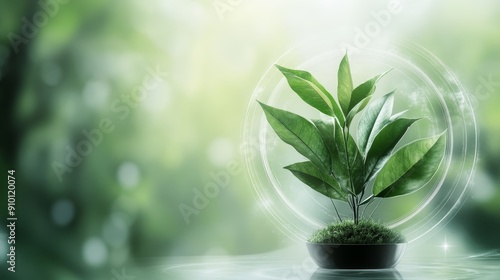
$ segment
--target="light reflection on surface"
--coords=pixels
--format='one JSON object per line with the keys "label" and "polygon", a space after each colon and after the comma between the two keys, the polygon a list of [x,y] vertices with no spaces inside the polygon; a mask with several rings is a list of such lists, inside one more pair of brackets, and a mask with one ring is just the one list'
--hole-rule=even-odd
{"label": "light reflection on surface", "polygon": [[340,279],[371,279],[375,280],[380,279],[405,279],[401,275],[397,269],[371,270],[326,270],[318,268],[310,278],[312,280]]}
{"label": "light reflection on surface", "polygon": [[234,280],[253,279],[290,279],[311,280],[334,279],[460,279],[487,279],[496,280],[500,279],[500,251],[495,251],[473,256],[448,258],[444,260],[426,259],[420,259],[406,260],[398,265],[396,269],[376,270],[326,270],[319,268],[308,258],[304,258],[291,254],[287,255],[272,253],[258,255],[238,256],[194,257],[180,257],[167,259],[167,265],[136,271],[134,275],[138,279],[158,279],[181,280],[199,279],[208,280],[216,279],[221,280],[230,279]]}

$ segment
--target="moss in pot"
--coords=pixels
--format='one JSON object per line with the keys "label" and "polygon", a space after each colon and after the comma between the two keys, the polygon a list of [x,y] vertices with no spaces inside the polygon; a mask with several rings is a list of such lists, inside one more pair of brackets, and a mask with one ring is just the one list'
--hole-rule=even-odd
{"label": "moss in pot", "polygon": [[[347,53],[340,62],[338,73],[337,100],[309,72],[291,69],[276,65],[286,79],[291,89],[305,102],[326,116],[321,120],[309,120],[299,115],[264,104],[259,102],[271,127],[282,141],[290,145],[308,160],[284,167],[305,184],[325,196],[331,199],[338,221],[314,233],[306,244],[312,258],[321,268],[378,269],[395,267],[403,255],[406,246],[405,239],[401,234],[380,223],[362,217],[363,210],[371,203],[378,199],[392,198],[416,192],[428,183],[438,170],[444,156],[446,145],[445,133],[422,139],[417,139],[396,150],[396,146],[410,128],[418,119],[404,117],[404,112],[392,114],[395,91],[372,101],[377,82],[385,73],[374,77],[356,87],[353,85]],[[345,203],[349,205],[353,216],[350,220],[342,218],[337,208],[337,203]],[[355,139],[352,132],[353,118],[360,113]]]}

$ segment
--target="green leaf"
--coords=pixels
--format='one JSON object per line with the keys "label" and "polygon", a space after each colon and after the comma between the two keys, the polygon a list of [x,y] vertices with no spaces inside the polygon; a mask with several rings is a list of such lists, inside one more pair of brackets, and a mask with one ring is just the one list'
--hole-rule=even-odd
{"label": "green leaf", "polygon": [[300,70],[295,70],[276,65],[276,66],[283,74],[287,80],[289,85],[293,91],[297,93],[301,99],[324,114],[334,117],[337,117],[342,125],[345,121],[345,118],[339,106],[330,93],[308,72]]}
{"label": "green leaf", "polygon": [[387,123],[376,136],[367,154],[365,164],[367,179],[367,181],[371,180],[388,160],[392,151],[411,125],[419,119],[399,118]]}
{"label": "green leaf", "polygon": [[349,125],[352,121],[354,117],[366,107],[371,99],[372,95],[370,95],[364,99],[355,106],[348,114],[346,118],[346,123]]}
{"label": "green leaf", "polygon": [[[345,142],[342,130],[338,122],[329,121],[325,122],[321,120],[313,120],[313,122],[318,129],[330,153],[331,163],[331,172],[334,177],[342,188],[355,195],[355,192],[351,190],[350,175],[347,163],[347,155],[345,151]],[[354,140],[350,137],[349,145],[351,152],[351,156],[356,156],[356,152]],[[361,159],[356,158],[352,162],[352,166],[358,166],[363,163]]]}
{"label": "green leaf", "polygon": [[[333,164],[339,161],[338,156],[339,156],[336,145],[335,141],[335,136],[334,134],[335,130],[333,122],[325,122],[321,120],[312,120],[312,121],[320,133],[321,136],[329,152],[331,160],[331,162],[330,166],[331,166],[335,165]],[[331,173],[334,170],[330,170]]]}
{"label": "green leaf", "polygon": [[374,77],[361,84],[352,91],[352,93],[346,115],[360,102],[367,97],[371,95],[372,95],[375,90],[376,86],[375,86],[377,81],[388,72],[390,71],[390,70]]}
{"label": "green leaf", "polygon": [[363,190],[364,184],[364,160],[351,134],[346,131],[348,134],[346,135],[341,126],[337,121],[334,125],[334,141],[332,145],[330,145],[330,149],[334,150],[335,154],[332,154],[332,168],[334,176],[336,177],[342,187],[350,190],[357,194],[358,194]]}
{"label": "green leaf", "polygon": [[322,194],[330,198],[345,201],[347,201],[347,195],[341,188],[337,182],[333,177],[323,172],[315,166],[310,162],[301,162],[290,165],[284,168],[290,171],[301,181],[313,189]]}
{"label": "green leaf", "polygon": [[331,161],[329,152],[319,132],[314,125],[304,118],[300,116],[290,112],[272,107],[259,102],[265,113],[267,119],[269,123],[278,136],[286,143],[292,146],[301,154],[310,160],[314,165],[327,171],[331,170]]}
{"label": "green leaf", "polygon": [[367,106],[359,121],[357,134],[358,138],[358,144],[361,152],[365,156],[374,138],[391,117],[392,110],[394,98],[394,91],[390,93],[385,95],[379,99]]}
{"label": "green leaf", "polygon": [[[331,172],[336,180],[337,180],[343,189],[350,190],[349,175],[349,171],[346,164],[345,152],[341,154],[341,150],[345,151],[344,139],[342,134],[341,129],[337,122],[335,123],[331,121],[313,120],[314,125],[317,127],[330,153],[331,163]],[[340,128],[340,133],[338,129],[338,128]]]}
{"label": "green leaf", "polygon": [[339,103],[341,107],[343,112],[346,117],[349,112],[349,107],[351,99],[351,95],[353,90],[353,85],[350,67],[347,52],[340,63],[338,71],[338,82],[337,91]]}
{"label": "green leaf", "polygon": [[349,134],[348,137],[347,147],[349,160],[350,175],[352,182],[353,187],[356,195],[361,193],[364,187],[365,182],[364,177],[365,179],[365,170],[363,157],[358,148],[358,147],[351,134]]}
{"label": "green leaf", "polygon": [[446,139],[444,131],[442,134],[428,138],[415,141],[403,147],[392,155],[380,171],[375,181],[373,188],[373,194],[377,197],[393,197],[408,194],[418,190],[428,183],[437,171],[443,159],[446,146]]}
{"label": "green leaf", "polygon": [[331,121],[315,120],[311,120],[318,129],[321,135],[327,146],[331,146],[331,145],[335,144],[335,127],[333,122]]}

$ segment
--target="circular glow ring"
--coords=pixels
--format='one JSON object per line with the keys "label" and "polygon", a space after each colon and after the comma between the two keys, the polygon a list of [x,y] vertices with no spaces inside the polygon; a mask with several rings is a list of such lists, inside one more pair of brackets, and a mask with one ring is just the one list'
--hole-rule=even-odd
{"label": "circular glow ring", "polygon": [[[477,159],[477,127],[470,100],[465,88],[447,67],[435,56],[423,47],[394,36],[380,38],[372,43],[366,48],[357,48],[345,43],[349,40],[341,35],[328,39],[309,40],[307,44],[298,45],[279,58],[275,63],[286,67],[309,70],[311,68],[321,69],[325,65],[335,68],[347,48],[351,59],[360,57],[398,72],[402,79],[422,90],[421,105],[428,110],[431,124],[435,132],[447,130],[447,151],[439,172],[431,182],[432,186],[424,198],[409,212],[389,221],[383,221],[389,226],[402,231],[412,243],[431,231],[443,227],[462,205],[467,194]],[[244,143],[259,143],[259,150],[252,153],[243,153],[247,171],[255,190],[256,197],[259,203],[276,226],[292,239],[305,240],[314,230],[325,226],[329,222],[306,210],[304,205],[291,198],[290,188],[286,188],[279,174],[280,170],[273,161],[282,155],[275,152],[276,146],[286,145],[276,138],[269,140],[274,133],[269,127],[262,111],[255,100],[280,108],[287,105],[292,105],[293,109],[283,108],[295,112],[299,109],[312,111],[307,105],[286,104],[292,94],[281,73],[271,66],[258,83],[247,109],[244,128]],[[333,211],[322,196],[307,191],[307,187],[301,186],[309,204],[323,211]],[[359,68],[358,64],[351,63],[351,69]],[[311,71],[314,76],[322,72]],[[324,84],[324,79],[317,79]]]}

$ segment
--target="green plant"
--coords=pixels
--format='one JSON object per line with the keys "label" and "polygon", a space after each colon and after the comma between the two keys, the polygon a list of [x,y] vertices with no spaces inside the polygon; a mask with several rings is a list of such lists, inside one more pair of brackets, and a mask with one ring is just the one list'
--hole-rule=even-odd
{"label": "green plant", "polygon": [[[354,88],[347,53],[340,63],[338,74],[337,101],[309,72],[290,69],[276,65],[287,80],[290,87],[305,102],[329,117],[329,121],[315,120],[310,121],[296,114],[269,106],[259,102],[271,127],[282,140],[293,147],[309,161],[291,164],[285,167],[301,181],[316,191],[330,198],[341,223],[342,219],[333,200],[346,202],[352,210],[354,224],[358,224],[360,219],[360,206],[365,207],[376,198],[394,197],[412,193],[418,190],[428,183],[437,171],[444,156],[446,141],[444,133],[409,143],[394,152],[395,147],[412,124],[419,120],[403,117],[404,112],[392,115],[394,91],[372,101],[377,82],[385,73],[374,77]],[[357,141],[352,137],[351,128],[354,117],[363,111],[357,125]],[[373,181],[370,196],[366,191]]]}
{"label": "green plant", "polygon": [[369,220],[360,220],[357,224],[352,220],[346,220],[335,224],[331,224],[324,228],[314,233],[309,240],[309,242],[314,243],[350,244],[381,244],[400,243],[404,243],[405,239],[403,235],[379,223]]}

